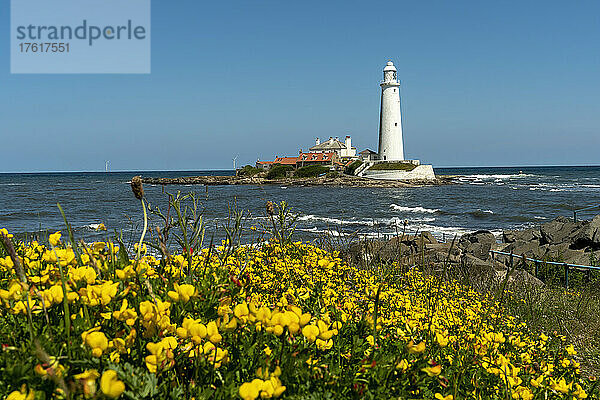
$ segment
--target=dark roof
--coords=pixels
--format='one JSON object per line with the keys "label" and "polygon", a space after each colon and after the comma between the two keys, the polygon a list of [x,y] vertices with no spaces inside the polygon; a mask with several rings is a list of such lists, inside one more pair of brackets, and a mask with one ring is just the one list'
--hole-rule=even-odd
{"label": "dark roof", "polygon": [[358,154],[378,154],[378,153],[373,151],[369,149],[366,149],[362,151]]}
{"label": "dark roof", "polygon": [[323,150],[331,150],[342,149],[346,147],[345,144],[336,139],[333,139],[333,138],[314,146],[309,149],[310,151]]}

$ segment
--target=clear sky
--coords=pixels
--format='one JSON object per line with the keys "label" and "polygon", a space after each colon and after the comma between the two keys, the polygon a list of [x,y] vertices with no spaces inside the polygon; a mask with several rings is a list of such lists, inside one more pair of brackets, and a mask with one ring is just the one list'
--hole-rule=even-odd
{"label": "clear sky", "polygon": [[402,84],[405,155],[439,166],[546,165],[600,165],[600,3],[596,1],[260,1],[152,0],[152,73],[148,75],[10,75],[9,2],[5,0],[0,7],[0,172],[23,171],[103,171],[106,159],[114,170],[230,169],[235,155],[239,165],[286,154],[292,155],[314,143],[314,138],[351,135],[356,148],[377,150],[379,99],[383,65],[390,59],[396,64]]}

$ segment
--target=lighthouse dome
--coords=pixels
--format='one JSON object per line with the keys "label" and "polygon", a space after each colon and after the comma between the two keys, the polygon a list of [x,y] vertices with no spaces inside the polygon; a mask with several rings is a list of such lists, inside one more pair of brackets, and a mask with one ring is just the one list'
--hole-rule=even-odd
{"label": "lighthouse dome", "polygon": [[388,71],[397,71],[392,61],[388,61],[386,66],[385,67],[383,71],[385,72]]}

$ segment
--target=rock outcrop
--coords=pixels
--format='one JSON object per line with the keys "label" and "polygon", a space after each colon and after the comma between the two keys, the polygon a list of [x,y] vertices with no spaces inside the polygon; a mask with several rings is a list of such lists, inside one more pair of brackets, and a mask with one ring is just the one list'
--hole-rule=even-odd
{"label": "rock outcrop", "polygon": [[[449,265],[453,268],[458,268],[463,277],[481,282],[503,282],[510,269],[509,257],[504,256],[490,257],[490,250],[495,250],[536,259],[582,265],[599,265],[600,257],[595,254],[600,252],[600,215],[589,221],[574,222],[564,217],[559,217],[552,221],[539,226],[522,230],[508,230],[503,232],[501,238],[496,238],[490,231],[479,231],[463,235],[454,243],[439,243],[430,232],[423,232],[415,237],[409,235],[388,240],[370,241],[354,243],[346,250],[346,255],[350,257],[352,262],[363,263],[370,266],[373,261],[383,264],[401,260],[404,265],[419,265],[423,262],[439,274],[443,265]],[[514,257],[515,269],[508,278],[508,285],[544,285],[542,281],[521,268],[519,257]]]}
{"label": "rock outcrop", "polygon": [[247,177],[225,176],[199,176],[175,178],[154,178],[148,177],[142,179],[143,183],[161,185],[187,185],[194,184],[210,186],[221,185],[272,185],[295,186],[316,186],[361,187],[383,187],[387,188],[404,187],[415,187],[437,185],[447,185],[456,183],[452,177],[447,177],[441,176],[433,180],[421,180],[417,179],[402,181],[390,181],[378,180],[346,175],[338,175],[340,176],[329,178],[325,177],[305,178],[290,178],[270,179],[260,176]]}

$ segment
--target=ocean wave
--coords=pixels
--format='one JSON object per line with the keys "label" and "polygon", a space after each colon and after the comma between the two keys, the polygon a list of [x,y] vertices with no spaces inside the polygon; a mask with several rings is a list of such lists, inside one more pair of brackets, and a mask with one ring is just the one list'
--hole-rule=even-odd
{"label": "ocean wave", "polygon": [[354,219],[347,220],[336,218],[317,216],[318,215],[309,214],[298,217],[298,221],[302,221],[306,222],[309,221],[320,222],[339,225],[364,225],[373,226],[376,222],[373,220],[358,220]]}
{"label": "ocean wave", "polygon": [[[376,231],[364,230],[353,230],[355,231],[334,230],[327,228],[310,227],[306,228],[298,227],[297,230],[317,235],[325,234],[334,237],[349,237],[372,238],[388,239],[403,233],[406,235],[413,235],[418,233],[427,231],[440,240],[452,240],[455,236],[459,237],[465,234],[474,232],[475,230],[462,227],[450,226],[438,226],[425,223],[417,223],[409,222],[403,230],[392,229],[384,229]],[[502,230],[492,230],[491,233],[498,237],[502,234]],[[393,225],[391,222],[387,225]]]}
{"label": "ocean wave", "polygon": [[507,179],[520,178],[531,177],[536,176],[533,174],[520,174],[483,174],[465,175],[460,178],[488,180],[503,180]]}
{"label": "ocean wave", "polygon": [[391,208],[397,211],[401,211],[417,213],[435,213],[441,211],[438,209],[430,209],[419,206],[413,207],[400,206],[395,204],[390,204],[390,208]]}
{"label": "ocean wave", "polygon": [[26,185],[26,183],[1,183],[0,186],[22,186]]}

